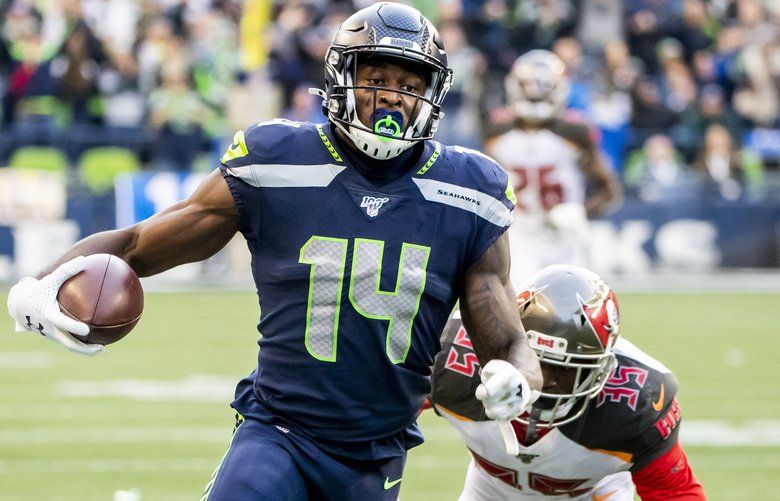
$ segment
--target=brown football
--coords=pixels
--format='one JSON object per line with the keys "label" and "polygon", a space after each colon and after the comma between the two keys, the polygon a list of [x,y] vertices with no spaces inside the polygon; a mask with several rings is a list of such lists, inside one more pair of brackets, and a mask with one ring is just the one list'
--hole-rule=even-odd
{"label": "brown football", "polygon": [[104,345],[113,343],[121,339],[132,330],[141,317],[144,302],[142,286],[136,274],[128,264],[118,257],[107,254],[87,255],[84,270],[66,281],[59,290],[57,298],[61,309],[64,313],[89,325],[90,331],[87,336],[73,335],[78,339],[87,343]]}

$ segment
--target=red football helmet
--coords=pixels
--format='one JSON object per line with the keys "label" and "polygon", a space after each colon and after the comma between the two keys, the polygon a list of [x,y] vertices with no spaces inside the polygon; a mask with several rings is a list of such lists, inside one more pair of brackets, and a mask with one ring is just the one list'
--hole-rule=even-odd
{"label": "red football helmet", "polygon": [[[534,275],[526,282],[518,295],[518,305],[522,321],[533,349],[538,355],[545,377],[542,393],[534,407],[537,417],[535,425],[539,428],[551,428],[571,422],[581,416],[590,400],[600,393],[616,365],[613,348],[619,334],[619,310],[614,292],[598,275],[584,268],[568,265],[553,265],[545,268]],[[517,419],[524,424],[530,424],[529,415],[523,415]],[[561,385],[554,384],[553,375],[558,381]],[[579,408],[574,408],[581,401]]]}

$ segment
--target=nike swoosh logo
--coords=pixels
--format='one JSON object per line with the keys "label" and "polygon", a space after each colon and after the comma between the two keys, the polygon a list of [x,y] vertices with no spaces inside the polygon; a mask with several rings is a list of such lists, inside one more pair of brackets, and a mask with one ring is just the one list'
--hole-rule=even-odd
{"label": "nike swoosh logo", "polygon": [[389,480],[389,477],[386,477],[384,484],[384,490],[388,490],[390,489],[400,482],[401,482],[402,478],[392,481]]}
{"label": "nike swoosh logo", "polygon": [[660,394],[658,399],[656,402],[652,402],[652,405],[653,409],[659,412],[662,411],[664,398],[665,388],[662,382],[661,387]]}
{"label": "nike swoosh logo", "polygon": [[234,144],[231,144],[229,149],[235,149],[239,147],[240,143],[236,142],[232,143]]}
{"label": "nike swoosh logo", "polygon": [[604,494],[606,495],[601,496],[594,494],[593,495],[593,501],[604,501],[611,497],[617,491],[613,491],[611,492]]}

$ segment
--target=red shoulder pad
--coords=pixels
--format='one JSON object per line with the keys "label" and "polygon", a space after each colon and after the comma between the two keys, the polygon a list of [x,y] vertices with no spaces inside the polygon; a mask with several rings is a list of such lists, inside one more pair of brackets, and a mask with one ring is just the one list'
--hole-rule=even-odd
{"label": "red shoulder pad", "polygon": [[571,114],[567,114],[552,123],[550,130],[581,148],[586,150],[598,146],[600,143],[601,139],[599,130],[589,124],[579,116]]}

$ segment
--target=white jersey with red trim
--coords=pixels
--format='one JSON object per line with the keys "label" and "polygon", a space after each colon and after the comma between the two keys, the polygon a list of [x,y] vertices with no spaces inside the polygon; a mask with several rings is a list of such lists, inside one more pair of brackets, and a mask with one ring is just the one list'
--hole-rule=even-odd
{"label": "white jersey with red trim", "polygon": [[584,123],[560,120],[555,120],[543,128],[535,129],[514,128],[487,142],[487,153],[506,169],[514,186],[517,199],[514,222],[508,233],[512,258],[511,280],[516,289],[530,275],[551,264],[588,265],[587,251],[589,231],[585,207],[587,178],[580,167],[580,158],[583,151],[595,146],[589,129]]}
{"label": "white jersey with red trim", "polygon": [[585,179],[579,167],[580,148],[570,140],[547,128],[530,130],[514,128],[490,141],[488,148],[488,154],[501,164],[508,172],[515,188],[518,217],[541,214],[562,203],[576,203],[583,204],[585,199]]}
{"label": "white jersey with red trim", "polygon": [[479,366],[466,332],[458,318],[452,318],[442,339],[443,349],[437,357],[434,368],[432,402],[437,413],[446,418],[457,431],[473,456],[461,500],[587,499],[634,500],[634,490],[630,476],[669,451],[676,443],[680,412],[675,396],[677,388],[676,378],[665,366],[622,338],[615,345],[617,368],[600,394],[590,402],[584,415],[571,423],[547,431],[539,430],[536,441],[528,440],[526,427],[516,421],[511,422],[521,447],[517,456],[507,454],[499,424],[486,418],[482,405],[473,395],[479,381]]}
{"label": "white jersey with red trim", "polygon": [[545,499],[609,499],[613,501],[633,501],[635,490],[628,470],[630,463],[624,458],[607,451],[591,450],[578,444],[555,429],[528,447],[521,446],[519,456],[510,456],[505,452],[504,443],[496,422],[464,422],[446,412],[440,405],[436,409],[452,423],[471,450],[472,457],[463,491],[459,499],[466,501]]}

